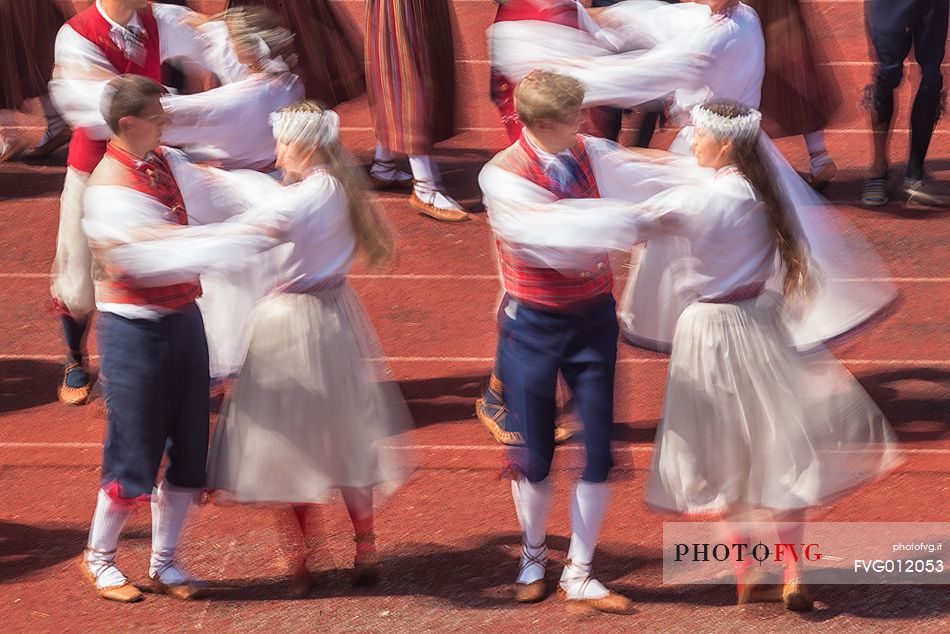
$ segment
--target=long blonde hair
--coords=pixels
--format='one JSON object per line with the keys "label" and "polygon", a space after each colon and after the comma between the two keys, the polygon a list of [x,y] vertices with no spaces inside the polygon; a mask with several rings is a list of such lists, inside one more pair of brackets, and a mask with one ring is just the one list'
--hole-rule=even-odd
{"label": "long blonde hair", "polygon": [[[734,156],[738,168],[751,184],[766,205],[770,228],[784,268],[783,293],[786,297],[808,294],[810,286],[809,273],[809,248],[798,226],[796,217],[790,212],[788,201],[779,188],[773,169],[761,151],[758,134],[748,139],[733,139]],[[701,107],[726,118],[735,118],[749,113],[750,109],[732,100],[712,100]]]}
{"label": "long blonde hair", "polygon": [[[393,261],[395,254],[395,244],[394,233],[389,223],[382,214],[374,197],[370,195],[368,179],[362,169],[358,168],[351,156],[343,147],[337,135],[332,139],[319,141],[319,147],[314,148],[323,159],[328,171],[342,186],[347,197],[350,222],[357,240],[358,247],[364,254],[369,265],[375,268],[384,268]],[[328,110],[316,101],[303,101],[281,110],[283,112],[321,113]],[[311,143],[314,141],[302,140],[299,143]]]}

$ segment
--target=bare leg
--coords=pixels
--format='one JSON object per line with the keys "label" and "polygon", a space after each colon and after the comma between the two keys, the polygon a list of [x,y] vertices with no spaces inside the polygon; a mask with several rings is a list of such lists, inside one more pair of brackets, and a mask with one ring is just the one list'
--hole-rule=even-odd
{"label": "bare leg", "polygon": [[746,523],[752,521],[752,509],[743,504],[737,504],[724,513],[721,519],[726,525],[729,532],[727,539],[729,544],[746,544],[746,548],[733,550],[732,562],[736,580],[737,604],[756,602],[778,601],[780,597],[779,588],[764,583],[763,576],[755,566],[756,562],[750,552],[752,537]]}
{"label": "bare leg", "polygon": [[373,530],[373,493],[371,488],[343,487],[341,492],[354,529],[354,539],[356,543],[356,552],[352,577],[354,585],[375,585],[378,581],[377,557],[375,545],[375,536]]}
{"label": "bare leg", "polygon": [[797,555],[791,557],[786,561],[784,571],[784,586],[782,595],[783,601],[787,609],[795,611],[809,611],[813,609],[813,600],[807,588],[801,580],[801,551],[803,547],[805,513],[803,509],[773,514],[780,543],[788,544],[795,548]]}
{"label": "bare leg", "polygon": [[309,541],[308,518],[312,505],[293,505],[290,510],[292,530],[297,534],[291,536],[290,559],[290,591],[293,596],[300,597],[306,596],[310,591],[312,586],[307,561],[309,554]]}

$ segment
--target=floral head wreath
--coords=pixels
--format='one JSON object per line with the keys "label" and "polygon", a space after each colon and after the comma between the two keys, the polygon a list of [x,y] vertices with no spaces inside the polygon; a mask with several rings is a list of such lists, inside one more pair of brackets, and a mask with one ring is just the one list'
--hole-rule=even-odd
{"label": "floral head wreath", "polygon": [[750,109],[747,113],[734,117],[723,116],[700,105],[693,108],[691,115],[693,125],[710,133],[720,142],[729,139],[737,141],[745,141],[757,138],[760,129],[762,115],[758,110]]}
{"label": "floral head wreath", "polygon": [[286,144],[301,143],[321,146],[336,143],[339,139],[340,120],[336,112],[329,109],[314,111],[278,111],[270,115],[270,120],[275,140]]}

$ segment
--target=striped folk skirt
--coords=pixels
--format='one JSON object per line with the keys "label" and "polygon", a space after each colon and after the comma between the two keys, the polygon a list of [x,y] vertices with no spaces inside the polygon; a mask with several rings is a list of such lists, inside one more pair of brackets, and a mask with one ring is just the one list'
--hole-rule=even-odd
{"label": "striped folk skirt", "polygon": [[368,92],[377,139],[380,144],[395,152],[410,154],[427,154],[434,143],[452,137],[454,132],[455,88],[455,60],[450,6],[447,0],[367,0],[366,49]]}
{"label": "striped folk skirt", "polygon": [[799,135],[824,129],[840,101],[840,97],[828,72],[817,64],[821,55],[810,35],[798,0],[747,0],[747,4],[756,10],[761,21],[766,44],[766,71],[763,83],[761,106],[763,117],[763,128],[771,139]]}
{"label": "striped folk skirt", "polygon": [[47,93],[47,86],[53,67],[54,42],[57,32],[64,22],[64,15],[56,0],[0,0],[0,109],[18,109],[26,99],[43,96]]}

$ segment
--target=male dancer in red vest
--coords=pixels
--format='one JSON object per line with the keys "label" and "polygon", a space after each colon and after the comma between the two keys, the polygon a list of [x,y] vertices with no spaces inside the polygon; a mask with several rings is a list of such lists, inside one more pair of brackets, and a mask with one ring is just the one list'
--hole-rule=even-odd
{"label": "male dancer in red vest", "polygon": [[181,7],[158,4],[153,6],[148,0],[97,0],[92,5],[69,20],[58,32],[55,47],[55,67],[50,89],[53,102],[74,129],[61,203],[56,256],[53,267],[52,296],[61,318],[68,351],[64,379],[59,391],[60,401],[71,406],[85,404],[90,392],[90,381],[85,364],[83,340],[95,301],[89,249],[81,229],[83,191],[88,177],[103,156],[110,131],[102,118],[99,101],[106,81],[120,74],[138,74],[160,82],[162,61],[184,56],[199,62],[215,72],[210,63],[204,61],[204,47],[196,30],[182,21],[194,13]]}
{"label": "male dancer in red vest", "polygon": [[[555,24],[585,31],[581,7],[572,0],[508,0],[500,4],[494,22],[535,21]],[[495,366],[483,396],[476,401],[476,416],[496,440],[504,444],[518,446],[524,443],[523,434],[517,429],[504,402],[504,385],[499,361],[500,355],[496,354]],[[514,101],[514,92],[516,84],[497,69],[492,67],[490,81],[491,94],[511,142],[517,142],[525,126],[518,116]],[[612,130],[614,114],[610,108],[596,107],[585,109],[586,116],[582,129],[591,135],[616,140],[619,130],[619,124]],[[576,431],[571,424],[556,426],[555,441],[559,444],[569,439]]]}
{"label": "male dancer in red vest", "polygon": [[[108,431],[104,450],[101,487],[81,565],[102,598],[125,602],[138,601],[142,595],[116,565],[115,554],[120,532],[138,501],[152,497],[152,551],[148,575],[155,591],[179,598],[191,598],[197,587],[174,563],[175,550],[188,508],[197,499],[204,484],[208,437],[209,358],[202,319],[195,302],[201,290],[196,273],[170,270],[143,281],[118,272],[110,260],[110,249],[187,222],[188,216],[181,193],[159,143],[165,117],[160,100],[162,86],[148,78],[126,74],[109,82],[103,113],[115,136],[105,147],[105,156],[90,176],[84,195],[86,213],[83,224],[97,259],[96,306],[100,312],[99,335],[107,408]],[[155,483],[163,454],[169,456],[165,479],[156,488]]]}
{"label": "male dancer in red vest", "polygon": [[[514,596],[521,602],[539,601],[546,595],[545,570],[547,561],[546,526],[553,491],[549,475],[555,448],[555,393],[559,372],[571,390],[585,431],[586,465],[572,500],[572,536],[566,564],[558,587],[571,606],[610,612],[624,612],[630,609],[630,600],[608,590],[592,576],[592,559],[608,499],[607,477],[612,466],[611,439],[618,328],[612,291],[613,277],[606,253],[593,253],[574,263],[570,272],[552,270],[535,262],[511,245],[499,240],[498,245],[505,295],[499,313],[499,351],[507,405],[524,439],[525,447],[515,452],[514,466],[519,476],[512,481],[512,494],[523,533],[521,565]],[[508,205],[537,207],[541,223],[545,206],[566,199],[600,198],[589,151],[599,140],[577,134],[582,121],[583,86],[575,79],[550,72],[534,71],[519,84],[514,93],[515,105],[525,128],[518,140],[484,167],[478,179],[490,218]]]}

